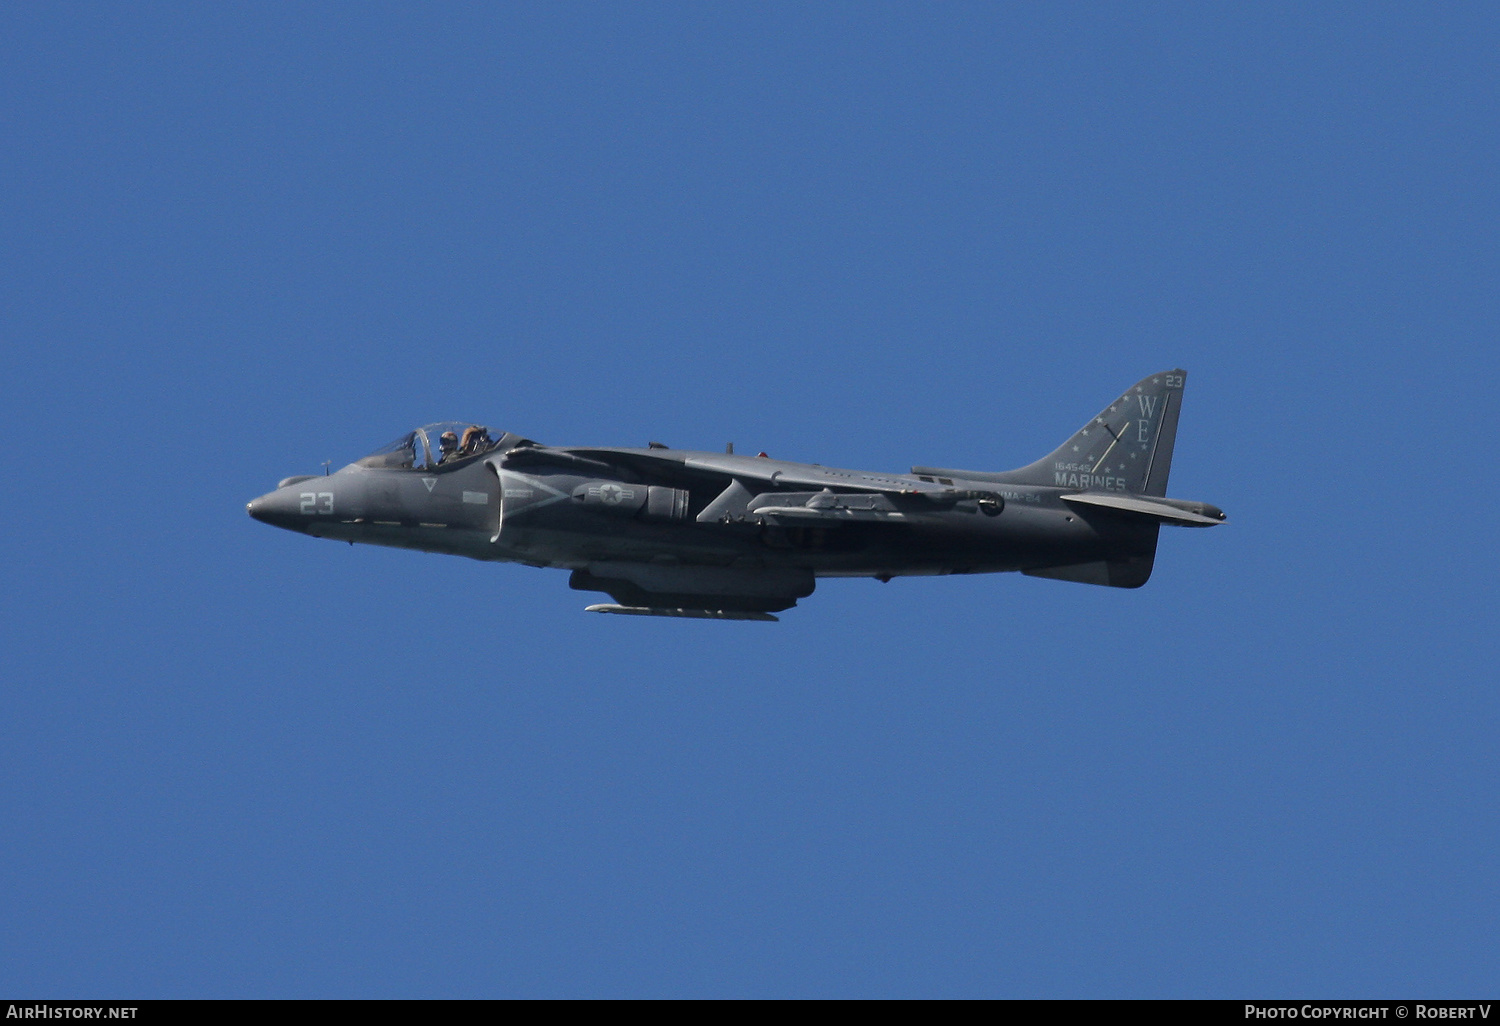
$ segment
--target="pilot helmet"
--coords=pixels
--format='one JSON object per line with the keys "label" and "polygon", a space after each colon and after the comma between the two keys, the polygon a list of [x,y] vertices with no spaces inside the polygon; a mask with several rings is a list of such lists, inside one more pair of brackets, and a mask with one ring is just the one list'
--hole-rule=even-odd
{"label": "pilot helmet", "polygon": [[456,434],[452,431],[446,431],[441,435],[440,442],[440,448],[444,451],[455,449],[459,443]]}

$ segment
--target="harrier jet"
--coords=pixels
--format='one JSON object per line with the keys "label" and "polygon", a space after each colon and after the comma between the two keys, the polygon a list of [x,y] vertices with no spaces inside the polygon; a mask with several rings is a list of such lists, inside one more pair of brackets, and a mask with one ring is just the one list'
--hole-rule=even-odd
{"label": "harrier jet", "polygon": [[290,477],[247,505],[250,517],[317,537],[571,570],[571,588],[605,593],[615,601],[587,606],[593,612],[723,619],[770,620],[813,592],[818,577],[873,577],[1006,572],[1121,588],[1139,588],[1151,575],[1160,525],[1211,527],[1226,517],[1215,505],[1165,497],[1186,373],[1175,369],[1142,378],[1048,457],[1005,473],[914,466],[909,474],[845,470],[753,456],[672,449],[654,441],[646,448],[551,446],[463,421],[424,426],[331,475]]}

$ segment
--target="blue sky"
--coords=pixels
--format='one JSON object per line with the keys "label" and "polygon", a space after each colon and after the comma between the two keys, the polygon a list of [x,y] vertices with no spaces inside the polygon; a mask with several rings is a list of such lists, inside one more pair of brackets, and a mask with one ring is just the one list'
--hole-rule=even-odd
{"label": "blue sky", "polygon": [[[1497,985],[1496,626],[1493,471],[1499,18],[1488,4],[548,5],[9,5],[0,16],[0,373],[7,545],[0,604],[0,993],[33,996],[1479,996]],[[590,617],[563,573],[316,541],[250,522],[243,504],[285,476],[343,464],[422,422],[466,417],[548,442],[753,450],[838,466],[1012,468],[1040,457],[1139,376],[1176,365],[1190,371],[1170,493],[1224,506],[1230,526],[1164,532],[1153,581],[1135,593],[1019,577],[827,582],[775,625]]]}

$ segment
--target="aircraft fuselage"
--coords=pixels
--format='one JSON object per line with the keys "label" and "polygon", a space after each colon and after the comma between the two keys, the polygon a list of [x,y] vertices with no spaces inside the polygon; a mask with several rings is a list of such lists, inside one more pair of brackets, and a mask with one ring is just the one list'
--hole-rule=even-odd
{"label": "aircraft fuselage", "polygon": [[493,442],[486,427],[456,423],[427,426],[331,475],[292,478],[248,505],[254,518],[315,537],[573,570],[572,588],[607,592],[624,606],[593,606],[601,611],[764,618],[812,592],[817,577],[876,577],[1017,571],[1035,576],[1127,588],[1142,586],[1151,574],[1160,525],[1211,526],[1225,519],[1215,506],[1164,498],[1185,373],[1173,370],[1144,379],[1049,456],[1020,470],[998,473],[916,468],[909,474],[849,470],[756,457],[665,448],[549,447],[507,433]]}
{"label": "aircraft fuselage", "polygon": [[[527,466],[523,472],[503,469],[503,456],[423,471],[349,466],[329,476],[300,479],[250,503],[252,517],[320,538],[578,570],[597,562],[626,561],[807,568],[817,576],[886,576],[1010,571],[1148,552],[1155,542],[1156,524],[1133,524],[1070,507],[1060,497],[1070,489],[951,480],[952,491],[993,493],[1000,508],[989,515],[974,497],[935,502],[915,490],[931,486],[914,475],[866,473],[760,459],[762,474],[784,468],[800,480],[823,477],[843,487],[909,485],[915,495],[886,494],[886,509],[848,509],[851,493],[830,493],[828,521],[736,507],[705,523],[696,519],[725,490],[715,482],[673,491],[688,493],[684,503],[655,514],[634,494],[654,487],[636,476],[602,476],[542,465]],[[819,491],[806,487],[779,493],[768,489],[753,494],[786,494],[802,504]],[[672,452],[685,460],[724,461],[720,453]],[[661,450],[619,450],[659,458]],[[876,505],[866,498],[852,505]]]}

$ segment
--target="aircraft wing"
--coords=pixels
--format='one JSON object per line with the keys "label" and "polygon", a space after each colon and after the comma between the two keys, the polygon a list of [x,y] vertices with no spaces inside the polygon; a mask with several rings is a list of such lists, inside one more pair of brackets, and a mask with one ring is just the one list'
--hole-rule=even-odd
{"label": "aircraft wing", "polygon": [[649,475],[675,476],[683,474],[764,482],[780,488],[795,486],[901,494],[921,494],[944,495],[952,490],[947,487],[895,476],[794,463],[766,458],[665,449],[599,448],[536,448],[526,450],[513,450],[506,459],[576,461],[580,465],[624,466]]}

